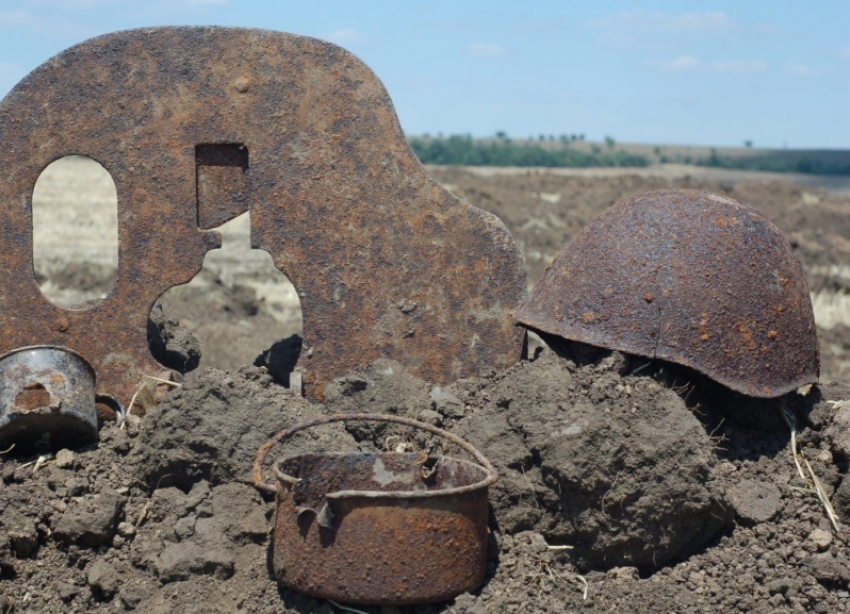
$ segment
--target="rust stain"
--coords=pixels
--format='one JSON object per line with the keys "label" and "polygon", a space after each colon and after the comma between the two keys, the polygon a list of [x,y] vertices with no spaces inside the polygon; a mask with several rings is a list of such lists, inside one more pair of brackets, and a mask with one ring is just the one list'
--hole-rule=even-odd
{"label": "rust stain", "polygon": [[[803,385],[818,382],[819,352],[812,307],[802,268],[783,233],[758,212],[735,201],[692,190],[660,190],[622,200],[584,228],[558,256],[516,315],[518,322],[529,328],[564,338],[652,358],[668,360],[690,366],[738,392],[759,397],[781,396]],[[586,317],[599,312],[605,317]],[[611,297],[610,288],[619,290]],[[553,312],[564,316],[553,319]]]}
{"label": "rust stain", "polygon": [[32,411],[41,408],[48,407],[50,403],[50,395],[42,384],[28,384],[15,398],[14,402],[16,411],[25,412]]}
{"label": "rust stain", "polygon": [[738,323],[737,328],[740,334],[739,345],[743,344],[743,345],[749,349],[754,349],[757,345],[755,341],[753,332],[746,323]]}
{"label": "rust stain", "polygon": [[[114,396],[126,407],[143,374],[161,373],[147,346],[146,321],[153,303],[171,287],[188,282],[200,269],[206,251],[220,247],[220,235],[207,229],[250,209],[253,246],[270,252],[277,267],[292,280],[301,298],[304,344],[313,351],[299,360],[307,396],[322,400],[325,382],[384,356],[408,364],[416,376],[439,384],[477,375],[482,367],[504,368],[520,359],[525,335],[510,315],[525,297],[525,270],[521,252],[500,220],[457,199],[429,176],[408,146],[387,93],[375,75],[353,55],[334,45],[310,38],[261,30],[200,27],[144,29],[101,36],[65,51],[24,78],[0,104],[0,166],[5,174],[0,188],[0,284],[15,291],[0,294],[0,352],[35,344],[59,345],[77,350],[96,368],[99,393]],[[37,176],[52,161],[69,153],[93,157],[110,172],[118,192],[120,260],[117,280],[110,296],[86,311],[60,309],[46,301],[33,277],[31,196]],[[401,299],[430,307],[404,314],[390,330],[383,326]],[[333,300],[339,287],[346,288],[346,300]]]}

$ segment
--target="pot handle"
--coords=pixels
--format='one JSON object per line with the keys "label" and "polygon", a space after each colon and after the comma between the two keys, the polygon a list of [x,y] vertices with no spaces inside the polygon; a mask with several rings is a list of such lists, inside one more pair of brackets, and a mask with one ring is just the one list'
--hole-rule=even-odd
{"label": "pot handle", "polygon": [[[443,438],[458,446],[475,458],[487,472],[488,476],[483,483],[474,485],[476,488],[494,483],[498,478],[497,471],[487,458],[471,444],[451,433],[428,424],[408,418],[386,414],[335,414],[292,426],[279,432],[270,439],[259,448],[253,464],[253,478],[255,485],[259,490],[271,493],[277,493],[278,487],[264,481],[262,473],[262,464],[271,449],[278,443],[303,430],[336,422],[360,421],[387,422],[397,423],[434,434]],[[277,477],[281,481],[291,484],[297,483],[298,479],[276,470]]]}

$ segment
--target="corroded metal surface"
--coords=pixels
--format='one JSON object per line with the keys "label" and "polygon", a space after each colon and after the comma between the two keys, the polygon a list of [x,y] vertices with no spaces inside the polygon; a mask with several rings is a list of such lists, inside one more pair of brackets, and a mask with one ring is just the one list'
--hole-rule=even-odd
{"label": "corroded metal surface", "polygon": [[63,447],[74,448],[97,441],[98,425],[95,404],[95,375],[91,366],[80,356],[63,348],[42,346],[22,348],[0,356],[0,449],[5,449],[14,444],[17,452],[58,450]]}
{"label": "corroded metal surface", "polygon": [[524,326],[571,340],[686,365],[741,393],[758,397],[776,397],[819,379],[819,350],[812,308],[802,268],[783,234],[758,212],[730,199],[692,190],[662,190],[639,195],[620,202],[591,223],[559,254],[516,316]]}
{"label": "corroded metal surface", "polygon": [[440,429],[400,417],[365,414],[335,415],[286,429],[259,449],[254,466],[254,481],[263,491],[271,488],[262,478],[262,462],[274,444],[308,428],[337,421],[370,420],[400,423],[443,436],[472,454],[481,465],[442,456],[433,459],[428,453],[395,453],[308,454],[285,459],[275,469],[278,479],[273,551],[273,564],[278,580],[285,586],[317,597],[357,603],[401,605],[445,600],[478,587],[484,579],[487,542],[488,488],[498,477],[492,465],[473,446]]}
{"label": "corroded metal surface", "polygon": [[[325,382],[383,356],[398,360],[417,376],[440,384],[476,374],[482,366],[505,367],[520,358],[524,332],[514,327],[510,312],[524,299],[525,275],[520,251],[500,220],[461,201],[433,181],[409,149],[386,91],[373,73],[353,55],[329,43],[293,35],[257,30],[213,28],[161,28],[109,34],[69,49],[32,72],[0,104],[0,352],[31,344],[61,345],[77,350],[96,367],[100,394],[112,394],[126,405],[144,373],[155,375],[162,370],[147,351],[146,322],[153,302],[172,286],[186,283],[199,271],[205,252],[220,245],[219,234],[206,230],[250,208],[253,247],[265,249],[297,288],[303,313],[305,349],[300,359],[306,395],[321,399]],[[106,299],[86,310],[64,310],[46,301],[33,277],[31,194],[38,175],[51,161],[71,153],[90,156],[110,171],[118,193],[119,269],[114,289]]]}

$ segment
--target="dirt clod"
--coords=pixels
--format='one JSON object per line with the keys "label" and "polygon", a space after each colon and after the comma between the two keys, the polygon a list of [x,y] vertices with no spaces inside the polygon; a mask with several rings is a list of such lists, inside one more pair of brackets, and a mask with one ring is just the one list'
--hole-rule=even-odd
{"label": "dirt clod", "polygon": [[830,546],[833,540],[831,532],[819,528],[812,531],[809,538],[816,546],[819,551],[827,550]]}
{"label": "dirt clod", "polygon": [[68,469],[72,468],[75,462],[76,458],[75,454],[71,451],[66,449],[62,449],[57,452],[55,456],[56,466],[63,469]]}
{"label": "dirt clod", "polygon": [[185,373],[196,369],[200,362],[201,354],[200,343],[195,335],[180,326],[177,319],[166,316],[163,312],[161,303],[157,302],[152,309],[148,322],[148,344],[152,354],[156,360],[165,366],[181,373]]}
{"label": "dirt clod", "polygon": [[[134,455],[143,472],[142,479],[152,488],[173,484],[187,490],[200,479],[216,484],[235,479],[248,480],[257,448],[276,432],[296,421],[314,419],[321,415],[320,409],[274,383],[271,375],[264,369],[251,366],[234,373],[211,370],[199,375],[190,374],[181,388],[169,394],[161,406],[149,414],[142,427]],[[329,428],[305,438],[310,442],[314,436],[322,443],[343,451],[353,445],[350,439],[340,438],[340,430]],[[290,449],[297,450],[297,438]]]}
{"label": "dirt clod", "polygon": [[97,560],[90,567],[87,574],[87,584],[105,600],[111,600],[118,590],[120,579],[118,573],[113,565],[103,560]]}
{"label": "dirt clod", "polygon": [[743,480],[730,489],[730,498],[738,518],[744,522],[757,523],[764,522],[771,519],[780,511],[782,495],[777,486],[773,483],[754,480]]}
{"label": "dirt clod", "polygon": [[[582,366],[546,350],[533,362],[517,366],[489,385],[485,396],[466,389],[469,412],[455,430],[485,451],[503,476],[490,495],[500,530],[510,533],[528,529],[541,532],[552,543],[572,545],[571,557],[582,570],[626,566],[655,569],[669,560],[693,552],[712,538],[731,521],[723,488],[711,479],[715,463],[707,433],[678,396],[654,381],[620,377],[613,361]],[[624,394],[627,382],[634,389],[631,395]]]}
{"label": "dirt clod", "polygon": [[107,544],[112,540],[119,515],[125,503],[125,499],[116,493],[104,493],[89,495],[78,500],[72,501],[57,523],[54,532],[55,537],[68,545],[73,544],[83,547],[95,547]]}

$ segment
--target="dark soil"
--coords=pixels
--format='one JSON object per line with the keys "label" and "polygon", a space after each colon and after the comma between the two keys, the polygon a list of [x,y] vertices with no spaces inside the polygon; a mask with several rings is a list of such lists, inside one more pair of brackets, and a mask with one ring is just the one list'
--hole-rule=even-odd
{"label": "dark soil", "polygon": [[[733,395],[731,399],[668,365],[566,345],[509,369],[442,388],[419,381],[388,360],[334,382],[324,406],[311,404],[277,384],[264,367],[247,367],[235,373],[212,370],[187,376],[184,384],[142,418],[131,416],[124,428],[105,426],[99,446],[60,455],[34,472],[27,459],[4,455],[0,475],[0,612],[334,612],[332,604],[277,588],[269,562],[269,530],[274,504],[262,498],[250,483],[250,468],[257,447],[278,429],[331,412],[373,411],[403,414],[446,427],[470,440],[497,466],[502,478],[491,490],[492,519],[487,581],[479,591],[448,603],[405,608],[359,608],[369,612],[509,612],[640,611],[644,612],[789,611],[850,611],[850,531],[832,531],[822,506],[796,475],[786,426],[764,410],[777,410]],[[842,515],[850,512],[848,466],[850,409],[828,401],[850,398],[850,388],[834,385],[782,400],[800,419],[800,447]],[[399,428],[333,426],[306,432],[277,454],[287,456],[310,450],[369,450],[405,441],[420,449],[431,439]]]}

